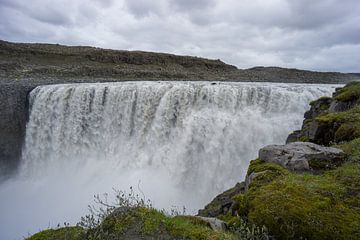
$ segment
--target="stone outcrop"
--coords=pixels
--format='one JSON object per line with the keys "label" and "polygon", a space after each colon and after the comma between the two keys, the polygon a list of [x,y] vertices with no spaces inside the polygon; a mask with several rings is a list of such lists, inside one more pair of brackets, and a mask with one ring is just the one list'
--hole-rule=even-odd
{"label": "stone outcrop", "polygon": [[324,135],[323,130],[319,125],[319,124],[316,120],[317,117],[327,114],[329,112],[329,108],[332,103],[332,98],[327,97],[323,97],[319,99],[310,103],[311,107],[309,111],[304,114],[304,118],[303,125],[301,130],[297,130],[290,134],[285,142],[287,143],[299,141],[308,141],[321,143],[319,141],[319,136]]}
{"label": "stone outcrop", "polygon": [[26,84],[20,84],[16,85],[8,84],[0,84],[0,181],[5,178],[15,170],[21,155],[21,148],[25,133],[27,114],[27,95],[31,90],[33,86]]}
{"label": "stone outcrop", "polygon": [[198,215],[204,217],[214,217],[218,216],[222,214],[225,214],[231,210],[231,207],[233,203],[233,197],[245,191],[245,184],[246,183],[242,182],[241,183],[237,183],[234,187],[220,194],[215,198],[212,201],[212,202],[207,205],[206,205],[204,209],[199,210]]}
{"label": "stone outcrop", "polygon": [[264,161],[277,164],[282,166],[290,170],[295,171],[304,171],[326,169],[332,168],[339,165],[344,161],[345,157],[345,153],[341,150],[336,148],[328,147],[324,147],[313,143],[307,142],[295,142],[284,145],[270,145],[260,149],[259,154],[259,159]]}
{"label": "stone outcrop", "polygon": [[360,82],[353,82],[346,87],[337,89],[332,98],[327,97],[323,97],[315,101],[311,102],[311,109],[305,113],[303,124],[301,130],[295,131],[288,136],[286,143],[300,141],[311,142],[322,145],[329,145],[343,141],[348,141],[360,137],[360,130],[359,111],[355,108],[360,102]]}

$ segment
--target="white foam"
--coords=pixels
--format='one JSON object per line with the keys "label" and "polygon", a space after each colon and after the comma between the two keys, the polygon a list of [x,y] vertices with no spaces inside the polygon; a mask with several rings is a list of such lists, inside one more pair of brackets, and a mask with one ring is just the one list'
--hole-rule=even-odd
{"label": "white foam", "polygon": [[336,86],[327,85],[253,83],[168,82],[144,82],[54,85],[38,87],[30,93],[30,117],[27,125],[22,164],[19,176],[1,185],[0,190],[1,203],[0,212],[0,239],[18,238],[64,221],[74,223],[87,211],[87,206],[92,200],[92,196],[97,193],[110,192],[112,188],[127,189],[131,186],[137,187],[140,180],[141,190],[160,208],[168,208],[174,205],[181,206],[185,205],[191,213],[202,207],[216,195],[244,178],[250,160],[256,158],[258,149],[267,144],[283,143],[290,132],[301,127],[304,112],[308,109],[310,101],[322,96],[330,96]]}

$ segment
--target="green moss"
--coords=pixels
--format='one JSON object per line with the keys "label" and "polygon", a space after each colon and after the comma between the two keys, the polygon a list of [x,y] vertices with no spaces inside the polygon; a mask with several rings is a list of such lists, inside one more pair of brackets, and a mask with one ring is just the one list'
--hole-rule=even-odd
{"label": "green moss", "polygon": [[79,227],[66,227],[62,228],[56,229],[51,229],[45,230],[35,234],[27,239],[28,240],[79,240],[84,239],[84,235],[85,233],[84,229],[83,229]]}
{"label": "green moss", "polygon": [[211,229],[208,223],[196,217],[190,216],[180,216],[172,217],[168,216],[163,212],[152,208],[140,207],[138,208],[131,209],[125,213],[120,215],[112,215],[105,219],[101,225],[88,234],[88,239],[117,239],[125,236],[130,232],[133,236],[144,237],[157,237],[161,236],[166,238],[197,239],[232,239],[233,237],[232,233],[216,232]]}
{"label": "green moss", "polygon": [[356,162],[349,162],[338,168],[328,173],[331,176],[338,182],[342,184],[347,190],[348,193],[353,196],[360,193],[360,164]]}
{"label": "green moss", "polygon": [[261,172],[269,170],[269,171],[273,171],[281,173],[286,173],[287,171],[285,168],[279,165],[271,163],[269,163],[259,159],[254,160],[250,161],[250,164],[248,168],[247,175],[249,175],[253,172]]}
{"label": "green moss", "polygon": [[246,215],[247,212],[246,207],[246,202],[245,195],[243,194],[238,194],[233,198],[232,213],[233,211],[236,215],[240,215],[242,216]]}
{"label": "green moss", "polygon": [[279,165],[271,163],[266,162],[259,159],[256,159],[251,161],[247,172],[248,177],[249,176],[254,172],[259,174],[254,178],[249,186],[249,188],[250,192],[254,187],[255,189],[264,185],[265,184],[269,183],[273,180],[280,176],[286,175],[289,171],[285,168]]}
{"label": "green moss", "polygon": [[301,136],[298,140],[302,142],[309,142],[309,138],[306,136]]}
{"label": "green moss", "polygon": [[327,133],[333,132],[332,141],[335,142],[350,141],[360,137],[360,105],[356,105],[356,106],[347,111],[328,114],[315,118],[321,128],[325,129],[329,129]]}
{"label": "green moss", "polygon": [[333,98],[327,97],[322,97],[314,101],[310,102],[310,105],[318,112],[324,112],[329,109],[332,99]]}
{"label": "green moss", "polygon": [[176,237],[192,239],[233,239],[233,234],[228,233],[218,232],[211,230],[208,225],[202,221],[195,220],[192,216],[190,219],[186,217],[175,217],[169,219],[166,222],[166,227],[172,236]]}
{"label": "green moss", "polygon": [[281,239],[291,239],[301,237],[311,239],[356,239],[360,237],[360,212],[358,207],[359,195],[357,191],[359,179],[360,172],[358,164],[352,165],[345,164],[345,165],[321,175],[302,174],[292,173],[280,176],[267,184],[249,191],[248,217],[249,221],[259,226],[263,225],[267,226],[271,233]]}
{"label": "green moss", "polygon": [[344,142],[335,146],[343,150],[348,156],[348,161],[355,162],[359,162],[360,164],[360,137],[349,142]]}
{"label": "green moss", "polygon": [[345,102],[357,100],[360,98],[360,82],[354,82],[347,84],[345,87],[340,89],[336,91],[335,98],[337,100],[343,102]]}
{"label": "green moss", "polygon": [[335,140],[336,142],[349,141],[360,137],[360,122],[354,121],[355,122],[344,123],[339,127],[335,133]]}
{"label": "green moss", "polygon": [[325,104],[332,100],[332,98],[330,97],[324,96],[322,97],[321,97],[318,99],[310,102],[310,105],[313,106],[319,104]]}

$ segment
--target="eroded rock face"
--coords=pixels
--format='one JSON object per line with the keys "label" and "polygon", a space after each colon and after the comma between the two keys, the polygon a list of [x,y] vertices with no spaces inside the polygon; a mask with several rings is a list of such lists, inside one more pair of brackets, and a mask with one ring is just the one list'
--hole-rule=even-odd
{"label": "eroded rock face", "polygon": [[278,164],[290,170],[297,171],[304,171],[315,170],[328,169],[340,165],[344,161],[345,157],[345,153],[341,150],[336,148],[328,147],[324,147],[313,143],[307,142],[295,142],[284,145],[270,145],[260,149],[259,154],[259,159],[264,160],[262,161]]}

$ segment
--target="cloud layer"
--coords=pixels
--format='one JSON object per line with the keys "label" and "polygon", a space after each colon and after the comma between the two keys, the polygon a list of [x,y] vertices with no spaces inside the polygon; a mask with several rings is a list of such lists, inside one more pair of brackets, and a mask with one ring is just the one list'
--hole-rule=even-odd
{"label": "cloud layer", "polygon": [[228,63],[244,68],[255,66],[273,66],[292,67],[315,70],[326,71],[360,72],[360,1],[356,0],[194,0],[63,0],[56,1],[46,0],[0,0],[0,38],[8,41],[27,42],[45,42],[75,45],[89,45],[107,48],[164,52],[221,59]]}

